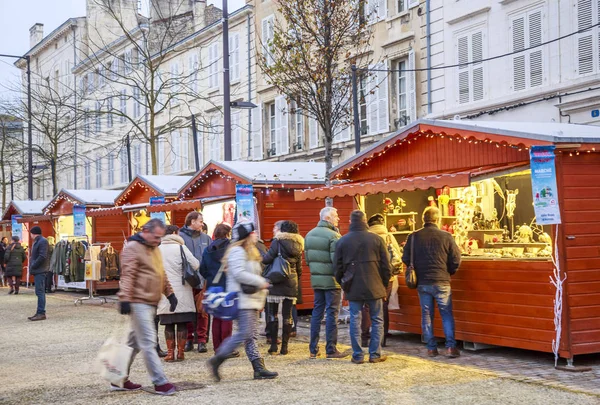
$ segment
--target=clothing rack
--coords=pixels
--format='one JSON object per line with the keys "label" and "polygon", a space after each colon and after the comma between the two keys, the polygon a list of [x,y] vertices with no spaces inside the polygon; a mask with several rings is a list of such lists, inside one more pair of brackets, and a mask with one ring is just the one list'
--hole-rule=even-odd
{"label": "clothing rack", "polygon": [[[88,285],[88,296],[86,297],[79,298],[74,301],[74,305],[77,307],[78,303],[82,306],[84,301],[90,301],[97,300],[101,301],[101,306],[109,301],[107,300],[118,301],[117,299],[109,297],[102,297],[93,295],[94,280],[86,280],[86,284]],[[89,245],[92,246],[98,246],[109,245],[110,247],[110,242],[96,242]],[[80,238],[85,238],[89,243],[89,239],[86,234],[86,237],[80,236]]]}

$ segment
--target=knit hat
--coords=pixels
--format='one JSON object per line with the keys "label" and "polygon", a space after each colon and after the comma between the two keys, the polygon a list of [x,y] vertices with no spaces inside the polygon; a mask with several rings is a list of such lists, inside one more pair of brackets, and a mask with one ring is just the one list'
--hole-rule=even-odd
{"label": "knit hat", "polygon": [[30,233],[34,235],[41,235],[42,233],[42,231],[40,227],[39,226],[35,226],[31,228]]}
{"label": "knit hat", "polygon": [[249,236],[255,230],[253,222],[239,222],[232,228],[232,240],[239,241],[243,240]]}
{"label": "knit hat", "polygon": [[385,220],[382,214],[378,213],[373,215],[368,219],[368,226],[371,226],[385,223]]}

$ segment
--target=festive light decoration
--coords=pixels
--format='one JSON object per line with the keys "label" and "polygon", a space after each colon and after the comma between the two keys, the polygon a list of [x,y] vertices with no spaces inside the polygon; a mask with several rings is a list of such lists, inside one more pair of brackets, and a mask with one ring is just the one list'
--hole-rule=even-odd
{"label": "festive light decoration", "polygon": [[120,196],[115,203],[117,205],[122,204],[127,200],[128,196],[132,193],[137,189],[141,189],[144,191],[148,191],[152,192],[154,196],[158,196],[162,195],[153,188],[149,186],[141,180],[138,179],[132,183]]}
{"label": "festive light decoration", "polygon": [[72,198],[68,195],[61,192],[56,196],[54,200],[53,199],[44,210],[44,214],[48,215],[50,214],[52,209],[64,201],[69,203],[73,205],[78,205],[83,203],[79,201]]}
{"label": "festive light decoration", "polygon": [[563,284],[567,277],[567,273],[562,278],[559,258],[558,237],[558,231],[559,225],[556,225],[555,231],[554,252],[555,253],[552,260],[554,267],[552,276],[550,276],[550,283],[556,288],[554,302],[554,323],[556,335],[552,342],[552,350],[555,356],[555,367],[557,366],[559,355],[560,341],[562,333],[562,317],[563,295]]}
{"label": "festive light decoration", "polygon": [[236,184],[242,184],[242,182],[231,176],[215,168],[212,168],[201,174],[195,177],[194,181],[191,185],[181,192],[178,198],[181,200],[191,196],[193,192],[205,183],[210,177],[218,176],[225,180],[229,182],[233,182]]}

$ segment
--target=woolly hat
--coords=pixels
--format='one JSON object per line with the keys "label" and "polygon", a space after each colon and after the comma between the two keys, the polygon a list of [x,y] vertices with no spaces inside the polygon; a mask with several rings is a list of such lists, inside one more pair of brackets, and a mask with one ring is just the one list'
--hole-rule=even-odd
{"label": "woolly hat", "polygon": [[239,241],[243,240],[249,236],[255,230],[253,222],[239,222],[232,228],[232,240]]}
{"label": "woolly hat", "polygon": [[35,226],[31,228],[30,233],[34,235],[41,235],[42,233],[42,231],[40,227],[39,226]]}
{"label": "woolly hat", "polygon": [[382,214],[378,213],[373,215],[368,219],[368,226],[371,226],[379,224],[384,224],[385,222],[385,220]]}

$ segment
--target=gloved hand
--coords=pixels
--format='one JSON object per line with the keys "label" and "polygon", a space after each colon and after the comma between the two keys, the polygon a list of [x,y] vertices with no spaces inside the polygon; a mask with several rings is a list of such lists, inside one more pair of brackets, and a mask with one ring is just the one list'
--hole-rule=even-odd
{"label": "gloved hand", "polygon": [[131,313],[131,307],[129,302],[121,302],[120,305],[120,313],[123,315],[127,315]]}
{"label": "gloved hand", "polygon": [[175,295],[173,293],[167,297],[168,300],[170,304],[170,312],[174,312],[178,304],[178,301]]}

